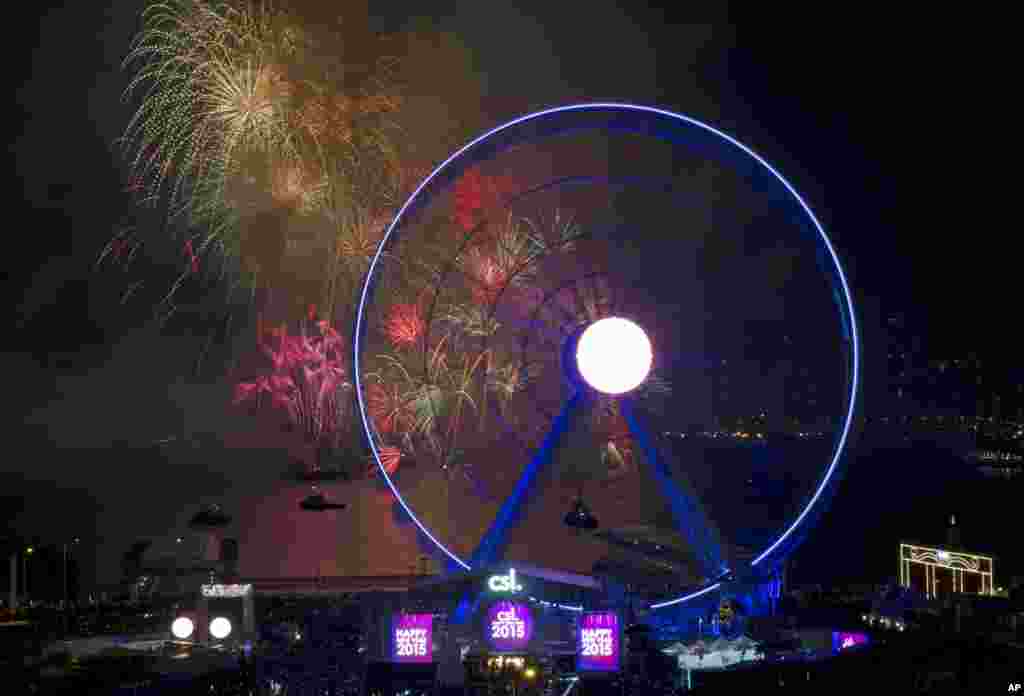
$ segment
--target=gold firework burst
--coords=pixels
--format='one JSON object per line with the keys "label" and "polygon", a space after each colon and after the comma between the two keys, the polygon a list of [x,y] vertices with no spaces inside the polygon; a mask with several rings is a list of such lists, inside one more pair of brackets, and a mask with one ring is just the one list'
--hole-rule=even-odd
{"label": "gold firework burst", "polygon": [[327,185],[326,178],[311,169],[313,168],[300,162],[293,161],[280,164],[272,169],[271,193],[274,200],[283,207],[305,213],[310,212],[322,205]]}

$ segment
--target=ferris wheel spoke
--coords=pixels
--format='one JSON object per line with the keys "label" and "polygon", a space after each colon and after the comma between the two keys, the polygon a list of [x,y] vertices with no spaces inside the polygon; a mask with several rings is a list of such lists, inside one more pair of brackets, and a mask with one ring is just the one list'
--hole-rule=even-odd
{"label": "ferris wheel spoke", "polygon": [[566,401],[558,415],[554,418],[550,429],[532,458],[523,471],[512,492],[502,505],[492,523],[471,556],[470,566],[491,564],[500,560],[504,550],[508,530],[518,519],[519,512],[543,468],[548,465],[562,437],[569,428],[574,413],[580,409],[583,398],[582,393],[576,392]]}
{"label": "ferris wheel spoke", "polygon": [[729,569],[724,558],[720,533],[707,516],[695,493],[686,481],[673,476],[663,460],[647,430],[643,425],[628,396],[620,399],[620,408],[634,439],[639,445],[656,481],[667,499],[676,525],[701,563],[706,577],[713,580],[723,576]]}

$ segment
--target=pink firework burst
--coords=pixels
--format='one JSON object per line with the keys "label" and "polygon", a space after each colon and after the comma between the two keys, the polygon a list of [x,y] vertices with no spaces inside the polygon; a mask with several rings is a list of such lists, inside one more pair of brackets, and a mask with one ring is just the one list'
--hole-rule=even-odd
{"label": "pink firework burst", "polygon": [[184,254],[188,260],[191,273],[198,274],[200,269],[198,257],[194,250],[193,244],[191,238],[185,241],[184,250]]}
{"label": "pink firework burst", "polygon": [[261,345],[271,364],[271,371],[252,380],[239,383],[235,390],[235,404],[267,394],[270,398],[272,406],[282,410],[293,425],[299,427],[309,441],[315,443],[335,435],[343,426],[345,409],[348,402],[342,393],[350,388],[345,367],[343,338],[325,321],[316,322],[319,335],[289,335],[285,326],[270,331],[271,339]]}
{"label": "pink firework burst", "polygon": [[501,265],[496,257],[479,249],[474,248],[470,251],[467,261],[467,269],[471,284],[471,291],[474,302],[481,305],[490,305],[497,301],[499,295],[507,280],[507,270]]}

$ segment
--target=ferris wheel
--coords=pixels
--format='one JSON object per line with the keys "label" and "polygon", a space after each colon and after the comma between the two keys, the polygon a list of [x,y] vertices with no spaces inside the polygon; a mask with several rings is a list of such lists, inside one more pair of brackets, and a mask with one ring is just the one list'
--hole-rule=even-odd
{"label": "ferris wheel", "polygon": [[[712,593],[724,582],[776,568],[812,529],[836,489],[853,423],[860,380],[859,334],[849,285],[832,242],[806,202],[772,165],[733,137],[698,120],[664,110],[628,104],[588,103],[531,113],[499,126],[463,146],[430,174],[396,213],[371,263],[360,295],[354,338],[353,370],[361,419],[381,479],[421,540],[453,569],[468,569],[510,559],[584,570],[616,540],[615,529],[656,529],[674,534],[689,559],[688,591],[651,604],[654,610]],[[782,483],[780,495],[759,497],[758,476]]]}

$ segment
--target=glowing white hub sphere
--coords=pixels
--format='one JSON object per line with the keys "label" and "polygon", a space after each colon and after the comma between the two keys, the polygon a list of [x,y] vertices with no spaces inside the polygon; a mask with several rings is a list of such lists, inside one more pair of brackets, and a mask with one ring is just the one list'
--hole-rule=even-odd
{"label": "glowing white hub sphere", "polygon": [[578,341],[576,351],[577,367],[582,378],[593,388],[603,393],[613,395],[622,394],[633,390],[646,379],[652,364],[652,348],[646,333],[635,323],[619,317],[611,317],[599,320],[585,329]]}
{"label": "glowing white hub sphere", "polygon": [[231,623],[226,617],[216,617],[210,622],[209,629],[211,635],[218,640],[226,638],[231,632],[232,628]]}
{"label": "glowing white hub sphere", "polygon": [[194,630],[194,624],[192,620],[187,617],[177,617],[172,623],[171,630],[173,635],[177,638],[183,640],[189,638],[192,634]]}

